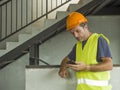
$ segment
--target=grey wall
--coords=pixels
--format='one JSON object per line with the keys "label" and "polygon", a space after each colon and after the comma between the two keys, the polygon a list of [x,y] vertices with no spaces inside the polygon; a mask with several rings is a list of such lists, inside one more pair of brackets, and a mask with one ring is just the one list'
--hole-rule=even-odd
{"label": "grey wall", "polygon": [[75,90],[76,82],[76,78],[74,77],[74,73],[70,73],[74,71],[69,70],[70,75],[69,78],[65,79],[64,79],[60,77],[59,78],[58,71],[60,69],[56,68],[43,68],[39,69],[41,68],[38,68],[34,69],[26,69],[26,90]]}
{"label": "grey wall", "polygon": [[[76,85],[76,81],[75,72],[69,69],[68,68],[69,73],[69,77],[65,79],[61,78],[58,74],[59,69],[57,68],[36,68],[32,69],[32,68],[30,69],[26,69],[26,90],[75,90]],[[114,90],[119,90],[120,88],[120,80],[118,79],[120,75],[120,67],[114,67],[112,72],[111,73],[111,78],[112,76],[111,83],[113,88],[111,89]]]}
{"label": "grey wall", "polygon": [[120,72],[120,67],[114,67],[111,73],[111,82],[113,89],[111,90],[120,90],[120,84],[119,86],[120,82],[120,78],[119,80]]}
{"label": "grey wall", "polygon": [[25,66],[28,65],[28,59],[29,55],[26,55],[20,58],[16,61],[12,63],[6,67],[0,70],[0,90],[25,90]]}
{"label": "grey wall", "polygon": [[119,60],[120,56],[120,49],[119,44],[120,46],[120,39],[119,41],[120,35],[119,36],[120,30],[120,16],[88,16],[89,24],[88,23],[90,31],[99,33],[103,33],[104,35],[108,37],[111,43],[110,44],[111,51],[113,59],[113,63],[116,64],[120,64],[120,58]]}
{"label": "grey wall", "polygon": [[60,64],[61,60],[72,50],[72,48],[74,45],[76,41],[72,35],[68,32],[65,31],[61,33],[49,40],[43,44],[39,47],[40,53],[40,58],[45,61],[52,65],[55,65],[58,64],[56,65]]}

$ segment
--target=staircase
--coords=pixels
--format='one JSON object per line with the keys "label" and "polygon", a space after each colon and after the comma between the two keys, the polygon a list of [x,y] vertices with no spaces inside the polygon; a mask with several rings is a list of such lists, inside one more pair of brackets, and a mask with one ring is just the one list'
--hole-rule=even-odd
{"label": "staircase", "polygon": [[[14,61],[18,56],[19,58],[19,52],[20,52],[24,53],[23,54],[28,52],[28,49],[27,51],[25,50],[29,48],[25,48],[25,49],[21,51],[17,50],[15,53],[17,53],[18,51],[18,55],[14,58],[9,58],[12,56],[10,55],[15,55],[13,52],[13,54],[10,52],[16,50],[18,46],[19,47],[23,45],[23,44],[36,36],[42,32],[47,29],[51,26],[57,23],[61,20],[65,18],[70,12],[75,11],[82,7],[88,3],[92,1],[93,0],[84,0],[82,1],[77,4],[70,4],[67,11],[57,11],[56,13],[56,17],[53,19],[44,19],[43,17],[43,19],[32,24],[25,28],[24,29],[24,30],[17,34],[12,35],[12,37],[10,37],[10,39],[5,40],[1,42],[0,43],[0,59],[1,57],[0,63],[1,63],[0,65],[1,69],[4,65]],[[9,59],[10,60],[6,60],[5,57],[8,57]],[[29,43],[28,46],[26,45],[27,47],[31,47],[31,46]],[[39,41],[40,43],[43,41]],[[45,37],[44,34],[43,37]],[[36,43],[38,43],[37,40]],[[21,54],[20,55],[21,57]],[[9,56],[6,56],[7,55]]]}

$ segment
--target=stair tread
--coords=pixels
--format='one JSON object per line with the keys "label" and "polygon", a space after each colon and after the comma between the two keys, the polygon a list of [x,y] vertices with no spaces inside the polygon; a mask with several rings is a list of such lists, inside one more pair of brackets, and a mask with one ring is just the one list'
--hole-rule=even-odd
{"label": "stair tread", "polygon": [[[53,23],[57,22],[59,20],[57,19],[46,19],[44,23],[44,27],[47,27],[53,25]],[[52,22],[52,23],[51,24],[51,22]]]}
{"label": "stair tread", "polygon": [[57,19],[67,17],[65,16],[69,16],[67,15],[71,12],[65,11],[60,12],[62,11],[58,11],[56,15],[56,17]]}
{"label": "stair tread", "polygon": [[18,42],[7,42],[6,45],[6,50],[11,50],[16,47],[20,45],[20,43]]}
{"label": "stair tread", "polygon": [[19,42],[25,42],[26,41],[32,37],[32,34],[20,34],[19,37]]}
{"label": "stair tread", "polygon": [[93,0],[82,0],[80,3],[76,4],[70,4],[68,8],[68,9],[70,12],[75,11],[80,8],[87,4],[88,3],[92,1]]}
{"label": "stair tread", "polygon": [[9,51],[6,50],[0,50],[0,57]]}

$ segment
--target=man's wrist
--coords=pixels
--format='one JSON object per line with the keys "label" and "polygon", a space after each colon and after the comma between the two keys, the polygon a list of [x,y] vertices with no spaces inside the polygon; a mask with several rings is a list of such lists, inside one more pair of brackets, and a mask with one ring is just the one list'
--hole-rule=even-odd
{"label": "man's wrist", "polygon": [[61,65],[60,69],[65,70],[66,69],[66,65]]}
{"label": "man's wrist", "polygon": [[87,65],[85,70],[88,71],[90,71],[90,65]]}

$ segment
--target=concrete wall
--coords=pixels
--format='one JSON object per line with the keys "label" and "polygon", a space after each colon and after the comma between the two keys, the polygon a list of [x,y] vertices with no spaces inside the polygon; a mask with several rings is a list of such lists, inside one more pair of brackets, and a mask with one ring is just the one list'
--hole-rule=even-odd
{"label": "concrete wall", "polygon": [[119,41],[120,35],[119,37],[120,29],[120,16],[89,16],[88,18],[89,22],[89,25],[88,23],[90,31],[100,33],[102,33],[109,38],[110,42],[110,46],[113,59],[113,63],[116,64],[120,64],[120,58],[119,60],[120,56],[120,49],[119,44],[120,46],[120,39]]}
{"label": "concrete wall", "polygon": [[29,56],[28,54],[26,55],[24,55],[24,56],[20,58],[16,61],[12,63],[6,67],[0,70],[0,90],[25,90],[25,66],[29,64],[28,60]]}
{"label": "concrete wall", "polygon": [[40,55],[40,59],[41,59],[47,62],[52,65],[56,65],[60,64],[61,60],[67,55],[68,55],[68,54],[72,49],[74,45],[76,42],[76,41],[72,35],[70,35],[72,34],[66,31],[65,31],[61,33],[47,41],[40,46],[39,45]]}
{"label": "concrete wall", "polygon": [[[60,69],[56,68],[37,68],[33,69],[26,69],[26,90],[75,90],[76,82],[76,78],[74,77],[74,73],[70,73],[70,74],[69,78],[65,79],[64,79],[60,77],[59,78],[58,71]],[[68,72],[74,72],[72,71],[68,70],[70,71]]]}
{"label": "concrete wall", "polygon": [[[29,69],[26,69],[26,90],[75,90],[76,86],[76,81],[75,72],[69,69],[68,68],[69,73],[69,77],[65,79],[61,78],[58,74],[59,68],[33,68],[35,69],[31,68],[27,68]],[[120,80],[118,79],[120,75],[119,70],[120,72],[120,67],[114,67],[112,72],[111,73],[111,78],[112,76],[111,83],[113,88],[111,89],[114,90],[119,90],[120,88],[120,84],[119,86]]]}

